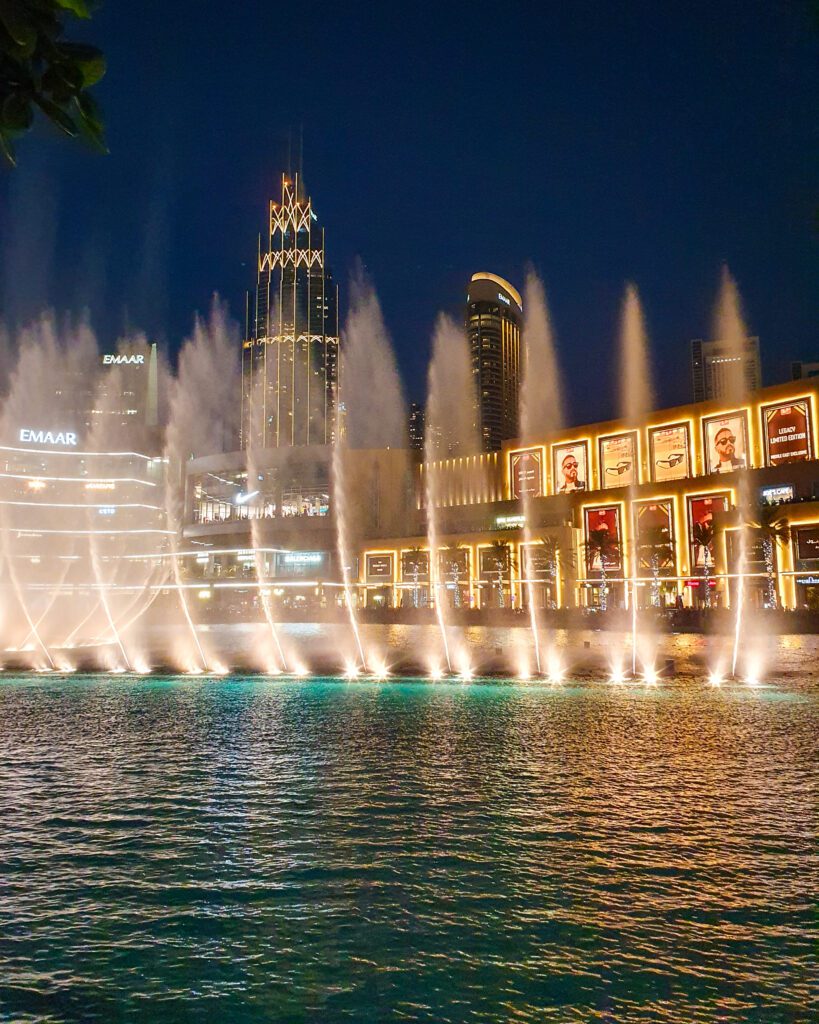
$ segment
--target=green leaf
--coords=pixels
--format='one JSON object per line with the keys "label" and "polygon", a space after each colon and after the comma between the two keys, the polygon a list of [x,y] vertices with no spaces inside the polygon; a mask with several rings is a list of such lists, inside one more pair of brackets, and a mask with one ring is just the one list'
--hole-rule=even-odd
{"label": "green leaf", "polygon": [[35,95],[34,100],[46,116],[63,131],[72,137],[76,137],[79,129],[73,119],[57,104],[53,102],[43,95]]}
{"label": "green leaf", "polygon": [[29,12],[25,11],[9,0],[0,0],[0,19],[16,47],[18,56],[30,57],[36,47],[38,35],[37,27]]}
{"label": "green leaf", "polygon": [[64,42],[59,44],[58,49],[61,55],[71,62],[73,66],[78,69],[82,76],[82,85],[87,88],[97,83],[104,75],[106,71],[106,59],[102,52],[96,47],[79,43],[68,43]]}
{"label": "green leaf", "polygon": [[0,128],[0,149],[5,159],[12,167],[16,166],[16,157],[10,139],[4,131]]}
{"label": "green leaf", "polygon": [[2,105],[0,116],[2,123],[2,129],[14,132],[24,132],[30,128],[33,118],[33,111],[30,99],[19,93],[12,93],[6,97]]}
{"label": "green leaf", "polygon": [[103,118],[98,106],[93,98],[88,93],[82,92],[74,99],[80,115],[79,125],[84,137],[100,152],[107,154],[109,151],[105,142]]}
{"label": "green leaf", "polygon": [[63,9],[70,11],[80,18],[87,19],[91,17],[90,11],[86,0],[56,0],[57,5]]}

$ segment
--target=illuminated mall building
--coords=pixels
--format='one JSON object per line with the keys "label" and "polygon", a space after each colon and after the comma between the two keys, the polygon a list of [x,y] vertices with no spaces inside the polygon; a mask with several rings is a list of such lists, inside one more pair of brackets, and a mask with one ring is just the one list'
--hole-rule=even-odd
{"label": "illuminated mall building", "polygon": [[[819,465],[816,454],[819,381],[813,379],[763,389],[737,407],[714,401],[656,411],[640,424],[619,420],[568,429],[527,447],[505,440],[500,451],[448,459],[418,467],[415,516],[407,515],[404,535],[373,537],[360,553],[362,602],[370,606],[428,606],[433,600],[423,504],[423,473],[437,474],[439,551],[438,573],[444,599],[459,608],[523,608],[531,596],[542,607],[597,607],[604,592],[607,607],[628,607],[633,590],[640,606],[728,607],[733,599],[739,567],[739,530],[745,529],[747,592],[754,604],[763,605],[769,571],[774,575],[778,606],[819,608]],[[531,544],[523,541],[523,493],[529,494]],[[766,539],[771,541],[770,559],[766,559]]]}
{"label": "illuminated mall building", "polygon": [[324,234],[299,174],[292,181],[283,176],[280,202],[270,202],[267,231],[258,248],[256,293],[248,299],[246,336],[242,350],[241,448],[279,448],[332,443],[335,431],[339,359],[338,291],[327,265]]}
{"label": "illuminated mall building", "polygon": [[522,301],[519,292],[507,281],[493,273],[479,272],[472,276],[468,289],[466,309],[466,330],[470,348],[477,403],[476,421],[483,450],[489,452],[500,450],[502,442],[517,435],[519,396],[522,369],[521,356]]}

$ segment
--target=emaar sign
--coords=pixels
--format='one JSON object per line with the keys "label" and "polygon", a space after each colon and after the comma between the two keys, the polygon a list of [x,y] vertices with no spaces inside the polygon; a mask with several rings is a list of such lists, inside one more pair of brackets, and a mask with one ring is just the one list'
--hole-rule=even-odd
{"label": "emaar sign", "polygon": [[126,355],[124,354],[111,354],[109,353],[102,356],[103,365],[144,365],[145,357],[141,354]]}
{"label": "emaar sign", "polygon": [[64,446],[77,446],[78,442],[76,433],[63,431],[56,432],[40,430],[36,430],[29,428],[21,428],[19,434],[19,440],[24,443],[34,444]]}

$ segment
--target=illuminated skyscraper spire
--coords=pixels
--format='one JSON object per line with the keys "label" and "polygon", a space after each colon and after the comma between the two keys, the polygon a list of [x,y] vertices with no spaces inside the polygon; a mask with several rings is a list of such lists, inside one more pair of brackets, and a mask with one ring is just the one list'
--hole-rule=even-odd
{"label": "illuminated skyscraper spire", "polygon": [[336,400],[338,381],[338,292],[326,263],[324,235],[297,173],[292,182],[284,175],[280,203],[270,202],[268,239],[259,245],[255,299],[248,309],[247,337],[242,345],[242,447],[280,447],[332,443],[334,437]]}

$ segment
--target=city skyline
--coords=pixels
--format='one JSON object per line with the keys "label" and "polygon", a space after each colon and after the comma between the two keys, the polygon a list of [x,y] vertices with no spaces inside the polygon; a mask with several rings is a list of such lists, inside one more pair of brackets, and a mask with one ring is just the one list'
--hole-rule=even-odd
{"label": "city skyline", "polygon": [[[228,301],[237,323],[244,320],[243,294],[255,277],[249,245],[287,162],[287,129],[304,125],[304,169],[317,211],[333,242],[333,263],[342,291],[358,256],[376,285],[409,397],[422,395],[433,322],[440,309],[459,312],[464,279],[484,266],[515,283],[531,259],[546,284],[573,418],[602,419],[617,407],[613,385],[586,392],[585,367],[612,349],[623,282],[633,280],[640,289],[659,376],[659,400],[669,405],[687,399],[689,340],[709,336],[720,267],[727,261],[744,297],[750,333],[762,340],[765,380],[787,380],[791,361],[816,359],[816,251],[811,160],[817,38],[801,9],[594,11],[581,5],[569,12],[509,10],[500,44],[506,76],[476,80],[467,70],[491,55],[474,8],[437,13],[433,30],[407,41],[393,34],[387,15],[365,19],[325,11],[310,34],[293,13],[257,11],[252,34],[245,23],[180,4],[172,12],[150,1],[136,13],[102,6],[91,24],[94,39],[108,55],[109,72],[97,88],[107,121],[111,156],[99,157],[40,130],[21,141],[19,168],[4,176],[0,190],[3,242],[2,293],[4,319],[13,321],[52,304],[60,313],[88,304],[99,334],[109,340],[129,323],[176,351],[215,289]],[[276,74],[293,87],[276,89],[264,58],[273,25],[310,47],[319,65],[343,51],[345,72],[331,90],[295,58],[301,47],[277,58]],[[201,78],[199,55],[218,53],[225,63],[242,60],[243,74],[229,81]],[[189,44],[179,53],[177,38],[183,29]]]}

